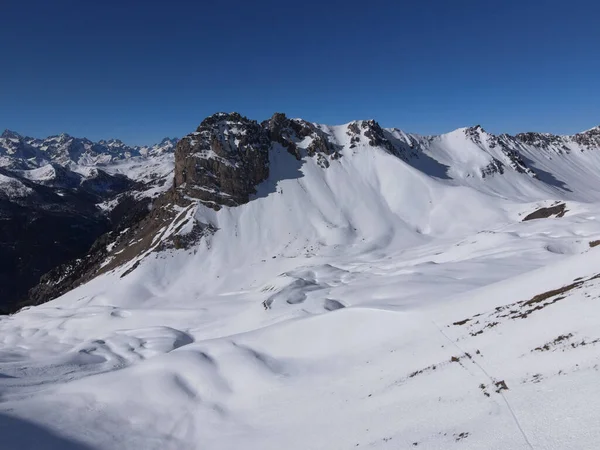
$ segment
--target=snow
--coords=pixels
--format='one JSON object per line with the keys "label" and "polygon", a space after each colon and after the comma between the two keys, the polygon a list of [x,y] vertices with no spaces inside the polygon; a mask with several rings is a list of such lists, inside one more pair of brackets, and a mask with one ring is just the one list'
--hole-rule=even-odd
{"label": "snow", "polygon": [[[321,127],[342,150],[342,157],[321,168],[314,157],[297,161],[280,146],[271,149],[270,176],[247,205],[215,211],[198,203],[187,207],[158,236],[154,246],[180,229],[188,233],[194,220],[216,229],[193,248],[146,254],[136,269],[125,275],[134,262],[97,278],[51,302],[0,319],[0,430],[9,448],[20,448],[25,435],[38,433],[42,438],[30,448],[162,449],[312,449],[389,448],[536,449],[595,448],[600,439],[598,370],[600,277],[600,248],[591,248],[589,242],[600,238],[600,199],[597,155],[591,152],[554,156],[530,152],[532,163],[566,184],[567,190],[542,177],[536,178],[511,170],[483,179],[475,174],[492,159],[504,157],[482,139],[482,147],[467,140],[462,130],[441,137],[425,150],[431,166],[403,160],[362,140],[353,150],[345,127]],[[525,215],[559,200],[567,203],[565,217],[522,221]],[[129,161],[112,169],[145,178],[146,165]],[[452,178],[426,172],[433,164],[448,165]],[[167,174],[171,160],[155,162]],[[537,295],[563,288],[561,292],[536,300]],[[390,130],[406,142],[409,135]]]}
{"label": "snow", "polygon": [[38,168],[27,170],[21,171],[20,175],[32,181],[39,182],[50,181],[56,178],[56,170],[51,164],[47,164]]}
{"label": "snow", "polygon": [[[102,167],[108,174],[121,174],[144,185],[138,196],[143,197],[154,197],[166,191],[172,186],[174,163],[174,157],[172,153],[164,153],[150,158],[143,158],[137,157]],[[162,184],[157,181],[164,180]]]}
{"label": "snow", "polygon": [[84,138],[76,138],[63,134],[42,139],[27,138],[7,130],[0,137],[0,167],[4,167],[27,179],[36,183],[52,185],[57,176],[56,169],[59,165],[86,178],[96,176],[98,169],[114,174],[122,174],[144,185],[134,194],[138,197],[154,197],[167,190],[172,185],[173,153],[177,140],[166,138],[157,145],[141,147],[131,147],[118,140],[102,141],[96,143]]}
{"label": "snow", "polygon": [[17,179],[0,174],[0,195],[4,195],[10,199],[20,198],[25,197],[33,193],[33,190]]}
{"label": "snow", "polygon": [[[209,149],[210,150],[202,150],[193,154],[195,157],[201,159],[213,159],[217,160],[221,163],[230,167],[235,167],[235,164],[229,160],[216,154],[213,150]],[[191,140],[190,145],[191,146],[195,145],[194,140]]]}

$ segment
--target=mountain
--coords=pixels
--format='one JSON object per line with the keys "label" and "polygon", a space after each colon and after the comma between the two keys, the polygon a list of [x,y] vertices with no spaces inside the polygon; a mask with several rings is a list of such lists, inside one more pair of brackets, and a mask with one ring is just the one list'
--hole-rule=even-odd
{"label": "mountain", "polygon": [[[0,319],[0,414],[12,423],[32,423],[84,448],[326,449],[335,448],[594,448],[600,437],[595,423],[600,317],[596,300],[600,297],[600,145],[597,128],[568,137],[536,133],[494,135],[475,125],[438,136],[422,136],[380,126],[375,120],[360,120],[337,126],[320,125],[278,114],[261,123],[234,113],[218,113],[203,120],[197,129],[177,142],[168,170],[162,156],[116,160],[105,173],[130,173],[133,180],[169,179],[161,186],[133,187],[119,195],[128,200],[101,203],[110,214],[123,214],[119,224],[97,239],[88,254],[50,271],[28,295],[20,312]],[[35,185],[22,177],[10,186],[15,199]],[[3,429],[4,442],[18,446],[19,426]]]}
{"label": "mountain", "polygon": [[40,139],[22,136],[13,131],[5,130],[0,136],[0,154],[3,158],[0,162],[3,167],[18,166],[32,168],[41,166],[51,162],[66,166],[87,166],[106,165],[138,156],[154,156],[173,151],[178,139],[165,138],[158,144],[150,146],[128,146],[118,139],[104,140],[93,142],[85,138],[77,138],[66,134]]}
{"label": "mountain", "polygon": [[86,255],[94,242],[102,235],[119,227],[122,219],[130,215],[130,211],[147,211],[150,199],[169,188],[175,140],[167,139],[151,147],[129,147],[117,140],[93,142],[64,134],[43,139],[28,138],[7,130],[0,136],[0,218],[0,252],[2,263],[0,274],[0,311],[13,311],[16,304],[26,298],[28,290],[39,283],[41,276],[58,266]]}

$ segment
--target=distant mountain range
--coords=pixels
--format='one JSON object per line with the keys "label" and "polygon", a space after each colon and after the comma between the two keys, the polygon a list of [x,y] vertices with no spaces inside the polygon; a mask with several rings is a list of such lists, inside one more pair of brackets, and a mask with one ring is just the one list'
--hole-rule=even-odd
{"label": "distant mountain range", "polygon": [[15,302],[24,298],[31,287],[39,282],[40,276],[59,265],[84,255],[98,237],[116,227],[118,222],[132,212],[126,208],[114,208],[122,202],[144,203],[146,210],[150,199],[170,186],[174,150],[177,140],[166,138],[156,145],[144,147],[130,147],[117,140],[94,142],[84,138],[76,138],[65,134],[39,139],[22,136],[6,129],[0,137],[0,298],[0,310],[9,310]]}
{"label": "distant mountain range", "polygon": [[151,157],[174,151],[178,139],[165,138],[160,143],[150,146],[128,146],[118,139],[104,140],[94,142],[84,138],[78,138],[65,134],[40,139],[22,136],[13,131],[5,130],[0,137],[0,166],[13,169],[30,169],[50,163],[55,163],[67,167],[106,165],[136,157]]}

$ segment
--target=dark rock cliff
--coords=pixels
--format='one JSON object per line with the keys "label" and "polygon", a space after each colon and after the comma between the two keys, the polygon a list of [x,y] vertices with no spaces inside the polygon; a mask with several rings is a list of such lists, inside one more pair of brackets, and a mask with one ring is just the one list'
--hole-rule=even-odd
{"label": "dark rock cliff", "polygon": [[197,199],[210,206],[217,209],[223,206],[234,206],[248,202],[250,195],[256,192],[255,187],[269,176],[269,154],[270,142],[268,134],[259,124],[236,113],[227,114],[220,113],[209,117],[202,122],[195,132],[181,139],[177,145],[175,153],[175,162],[174,187],[182,196]]}

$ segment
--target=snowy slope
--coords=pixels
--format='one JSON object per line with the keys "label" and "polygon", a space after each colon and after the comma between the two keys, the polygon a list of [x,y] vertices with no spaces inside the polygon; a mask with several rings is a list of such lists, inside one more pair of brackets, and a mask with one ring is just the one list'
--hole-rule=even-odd
{"label": "snowy slope", "polygon": [[0,195],[4,196],[10,199],[17,198],[25,197],[32,193],[33,191],[22,183],[22,182],[15,178],[0,174]]}
{"label": "snowy slope", "polygon": [[[475,127],[436,137],[422,137],[358,122],[334,127],[316,125],[336,154],[310,153],[310,147],[320,134],[314,131],[295,140],[297,159],[277,141],[269,151],[269,174],[247,204],[215,210],[193,197],[149,244],[156,250],[173,235],[191,233],[194,222],[209,230],[190,248],[148,251],[51,302],[0,319],[0,430],[11,448],[194,449],[348,449],[352,448],[593,449],[600,438],[596,425],[600,404],[596,401],[600,318],[596,301],[600,298],[600,250],[591,247],[600,237],[597,151],[575,147],[568,153],[535,152],[530,144],[515,137],[494,137]],[[558,201],[567,203],[565,216],[522,221],[527,214]]]}

